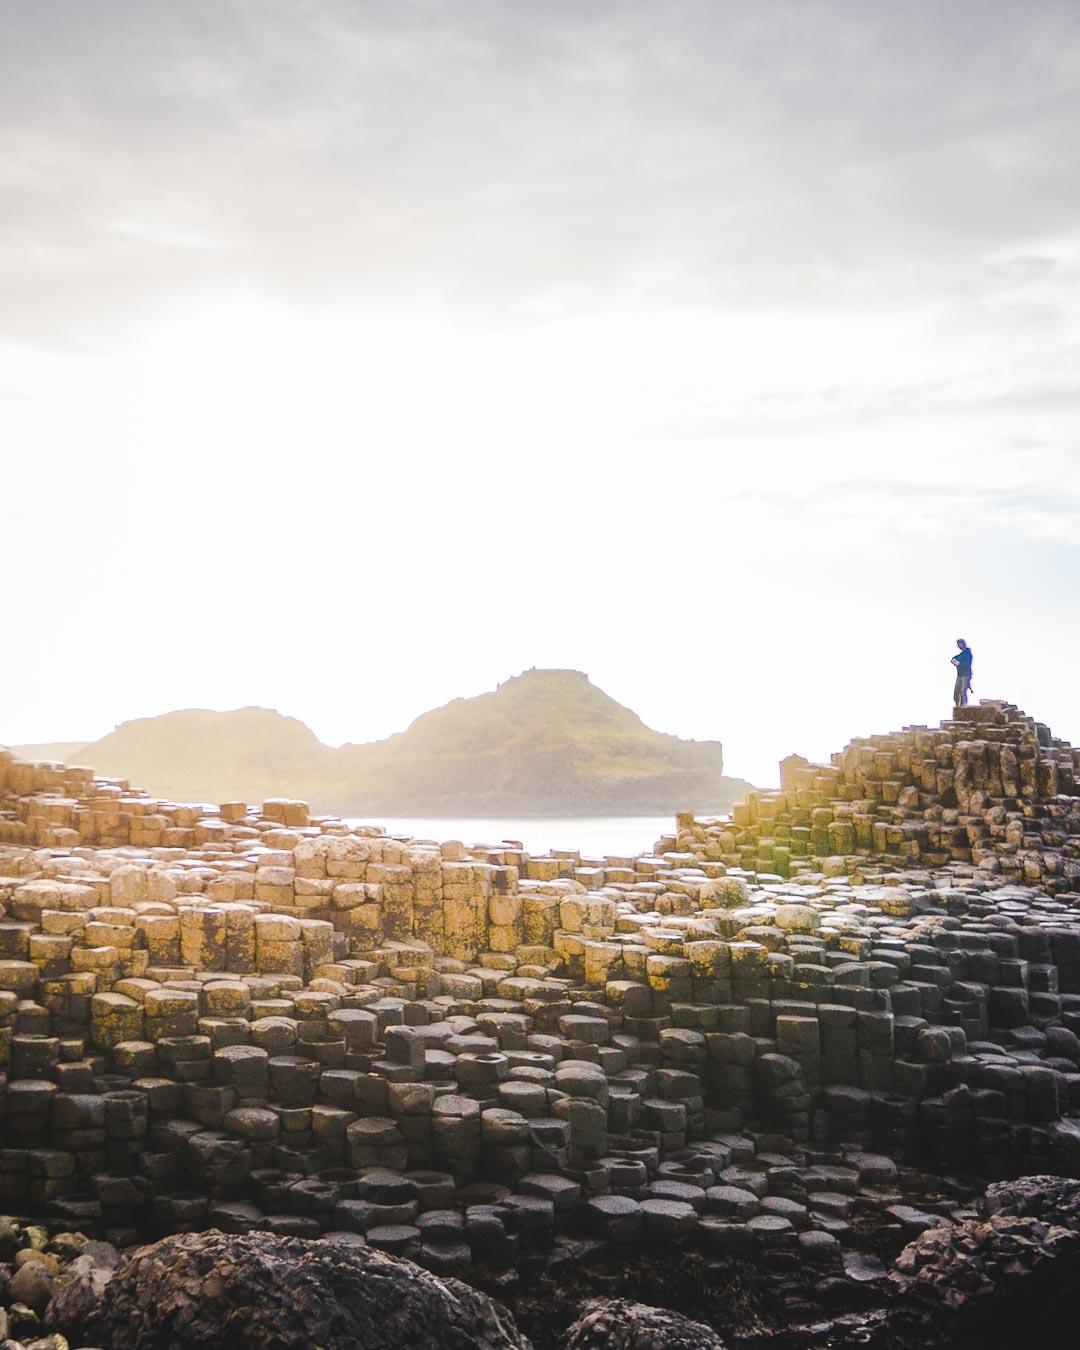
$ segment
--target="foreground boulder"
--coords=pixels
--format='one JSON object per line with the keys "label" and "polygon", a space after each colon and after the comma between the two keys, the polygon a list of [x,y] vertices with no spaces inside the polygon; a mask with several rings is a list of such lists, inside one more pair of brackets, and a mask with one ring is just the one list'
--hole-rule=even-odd
{"label": "foreground boulder", "polygon": [[720,1336],[705,1325],[673,1312],[622,1299],[604,1300],[586,1303],[577,1321],[568,1329],[565,1350],[724,1350],[724,1343]]}
{"label": "foreground boulder", "polygon": [[265,1234],[230,1236],[215,1231],[170,1237],[135,1252],[97,1292],[90,1305],[71,1297],[71,1306],[80,1308],[79,1323],[59,1326],[70,1338],[112,1350],[190,1350],[194,1347],[228,1347],[233,1350],[355,1350],[359,1345],[368,1350],[530,1350],[530,1342],[519,1334],[512,1317],[501,1305],[456,1280],[437,1278],[410,1262],[386,1256],[366,1246],[329,1240],[284,1239]]}
{"label": "foreground boulder", "polygon": [[1002,1347],[1022,1344],[1035,1331],[1047,1337],[1042,1343],[1056,1345],[1049,1328],[1074,1323],[1080,1314],[1080,1232],[1044,1218],[1000,1213],[926,1230],[900,1254],[889,1279],[894,1291],[883,1341],[891,1347]]}
{"label": "foreground boulder", "polygon": [[61,1278],[53,1284],[52,1298],[47,1309],[46,1321],[54,1327],[75,1329],[81,1327],[103,1301],[107,1287],[120,1264],[120,1254],[111,1244],[91,1241],[82,1243],[80,1253],[66,1265]]}
{"label": "foreground boulder", "polygon": [[1075,1345],[1080,1316],[1080,1181],[1056,1176],[1033,1175],[991,1185],[978,1203],[978,1217],[930,1227],[902,1250],[879,1291],[880,1305],[795,1327],[779,1328],[767,1343],[786,1350],[935,1350],[1014,1350],[1030,1343],[1048,1349]]}

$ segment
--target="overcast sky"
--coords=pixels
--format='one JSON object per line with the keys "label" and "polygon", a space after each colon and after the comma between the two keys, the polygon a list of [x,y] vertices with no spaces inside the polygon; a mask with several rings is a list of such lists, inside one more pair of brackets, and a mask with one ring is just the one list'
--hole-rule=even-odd
{"label": "overcast sky", "polygon": [[452,696],[476,694],[530,665],[577,667],[659,729],[726,742],[728,770],[766,783],[789,750],[822,758],[854,736],[947,715],[956,635],[975,648],[976,695],[1009,698],[1078,740],[1080,647],[1080,7],[1072,0],[384,0],[0,0],[0,452],[5,570],[0,596],[0,742],[96,738],[122,720],[188,706],[263,704],[302,718],[330,743],[384,736]]}

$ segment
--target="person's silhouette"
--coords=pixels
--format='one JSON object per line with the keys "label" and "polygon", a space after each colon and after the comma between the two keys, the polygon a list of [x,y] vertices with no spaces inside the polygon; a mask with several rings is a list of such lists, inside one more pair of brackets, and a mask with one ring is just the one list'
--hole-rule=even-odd
{"label": "person's silhouette", "polygon": [[954,707],[967,705],[972,679],[973,652],[964,639],[960,638],[955,641],[959,652],[951,658],[951,664],[956,668],[956,676],[953,697]]}

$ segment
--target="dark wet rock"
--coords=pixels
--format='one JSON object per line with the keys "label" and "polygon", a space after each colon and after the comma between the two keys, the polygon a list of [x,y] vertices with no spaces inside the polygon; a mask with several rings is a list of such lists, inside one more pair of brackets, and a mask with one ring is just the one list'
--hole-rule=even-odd
{"label": "dark wet rock", "polygon": [[1029,1336],[1033,1327],[1044,1327],[1074,1319],[1080,1309],[1080,1233],[1040,1218],[998,1214],[985,1218],[926,1230],[901,1253],[890,1276],[892,1297],[888,1322],[889,1339],[880,1342],[891,1347],[915,1347],[1012,1346]]}
{"label": "dark wet rock", "polygon": [[7,1295],[13,1303],[22,1304],[40,1314],[49,1302],[53,1291],[53,1278],[44,1266],[35,1262],[24,1265],[12,1275]]}
{"label": "dark wet rock", "polygon": [[940,1216],[926,1213],[912,1206],[900,1204],[886,1208],[885,1214],[899,1224],[905,1235],[912,1236],[931,1228],[947,1225],[948,1221]]}
{"label": "dark wet rock", "polygon": [[693,1321],[677,1313],[622,1299],[592,1301],[583,1307],[577,1321],[568,1329],[564,1350],[724,1350],[724,1342],[720,1336],[702,1323]]}
{"label": "dark wet rock", "polygon": [[68,1334],[110,1350],[171,1350],[228,1346],[232,1350],[356,1350],[529,1350],[530,1343],[519,1334],[510,1314],[496,1302],[453,1279],[439,1279],[411,1263],[354,1245],[256,1234],[233,1235],[211,1232],[174,1236],[138,1250],[119,1267],[95,1305]]}
{"label": "dark wet rock", "polygon": [[860,1283],[866,1283],[884,1280],[888,1273],[879,1258],[872,1254],[852,1252],[844,1254],[843,1259],[844,1274],[850,1279]]}
{"label": "dark wet rock", "polygon": [[10,1216],[0,1215],[0,1261],[10,1261],[20,1246],[20,1237],[19,1226],[16,1220]]}
{"label": "dark wet rock", "polygon": [[65,1333],[73,1333],[84,1324],[92,1312],[103,1303],[106,1288],[120,1263],[119,1253],[110,1243],[86,1242],[78,1255],[67,1265],[62,1274],[54,1283],[52,1297],[46,1312],[46,1323]]}
{"label": "dark wet rock", "polygon": [[1038,1217],[1080,1232],[1080,1181],[1053,1175],[1034,1175],[990,1185],[978,1207],[983,1215],[1010,1215],[1020,1217]]}

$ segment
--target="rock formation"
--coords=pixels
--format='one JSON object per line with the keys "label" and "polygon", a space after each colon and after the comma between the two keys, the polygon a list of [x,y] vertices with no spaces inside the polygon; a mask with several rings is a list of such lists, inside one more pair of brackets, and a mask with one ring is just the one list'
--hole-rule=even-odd
{"label": "rock formation", "polygon": [[224,796],[256,800],[287,790],[345,816],[426,816],[663,814],[689,804],[704,810],[727,810],[751,785],[724,775],[721,743],[688,741],[654,731],[576,671],[531,670],[478,697],[454,700],[417,718],[405,732],[365,745],[326,746],[301,722],[260,707],[221,712],[187,710],[126,723],[78,752],[78,762],[184,800],[219,800]]}
{"label": "rock formation", "polygon": [[1034,1327],[1072,1324],[1080,1307],[1080,1232],[1037,1218],[997,1214],[926,1230],[899,1255],[890,1278],[893,1287],[881,1338],[886,1345],[922,1350],[1020,1344]]}
{"label": "rock formation", "polygon": [[723,1339],[709,1328],[673,1312],[657,1309],[624,1299],[596,1301],[585,1306],[578,1320],[569,1330],[566,1341],[566,1350],[725,1350]]}
{"label": "rock formation", "polygon": [[[196,1347],[403,1347],[531,1350],[500,1303],[454,1279],[435,1277],[409,1261],[378,1253],[355,1234],[337,1233],[312,1242],[262,1233],[239,1237],[216,1232],[181,1235],[122,1254],[109,1245],[0,1219],[0,1306],[0,1335],[20,1333],[24,1341],[4,1340],[9,1350],[60,1350],[92,1340],[102,1350]],[[1008,1350],[1037,1334],[1039,1346],[1072,1345],[1080,1304],[1080,1182],[1037,1175],[989,1188],[975,1216],[939,1221],[902,1249],[888,1270],[870,1257],[851,1256],[844,1264],[850,1278],[810,1270],[803,1278],[803,1294],[791,1302],[792,1281],[784,1277],[775,1251],[757,1255],[753,1262],[713,1264],[710,1280],[737,1283],[764,1259],[782,1276],[770,1281],[771,1324],[734,1322],[727,1328],[732,1346],[891,1350]],[[592,1298],[578,1306],[575,1319],[543,1344],[555,1350],[721,1350],[726,1339],[700,1321],[628,1298]],[[860,1311],[827,1314],[845,1288]],[[801,1321],[808,1298],[818,1306],[812,1321]]]}
{"label": "rock formation", "polygon": [[903,732],[854,740],[828,766],[811,764],[796,755],[782,763],[782,792],[753,793],[734,810],[731,828],[716,833],[721,855],[752,868],[793,876],[847,858],[878,858],[904,866],[942,867],[952,862],[971,862],[982,875],[1040,884],[1051,893],[1080,890],[1080,752],[1052,736],[1049,729],[1006,702],[985,702],[955,710],[955,717],[938,728],[908,727]]}
{"label": "rock formation", "polygon": [[[699,822],[687,812],[650,855],[588,859],[570,850],[535,858],[519,847],[398,839],[311,815],[302,801],[197,808],[152,798],[83,770],[0,759],[0,1061],[3,1091],[0,1210],[117,1245],[201,1230],[307,1239],[343,1232],[441,1277],[483,1278],[512,1291],[516,1270],[556,1272],[643,1248],[821,1269],[823,1290],[858,1282],[865,1225],[894,1248],[927,1232],[899,1273],[921,1308],[930,1286],[952,1287],[971,1252],[1051,1250],[1066,1259],[1074,1192],[991,1193],[984,1212],[933,1190],[934,1175],[1080,1174],[1080,909],[1076,906],[1077,784],[1072,750],[998,703],[969,710],[937,732],[914,731],[847,749],[830,770],[797,765],[781,793],[755,793],[728,819]],[[29,1298],[47,1300],[49,1270],[19,1273]],[[997,1258],[977,1259],[994,1287]]]}
{"label": "rock formation", "polygon": [[149,1350],[228,1346],[241,1350],[353,1350],[360,1345],[366,1350],[530,1350],[505,1309],[457,1280],[437,1278],[412,1263],[387,1256],[358,1242],[278,1239],[261,1233],[235,1237],[215,1232],[168,1238],[135,1252],[83,1307],[77,1320],[59,1311],[54,1320],[67,1333],[102,1346]]}

